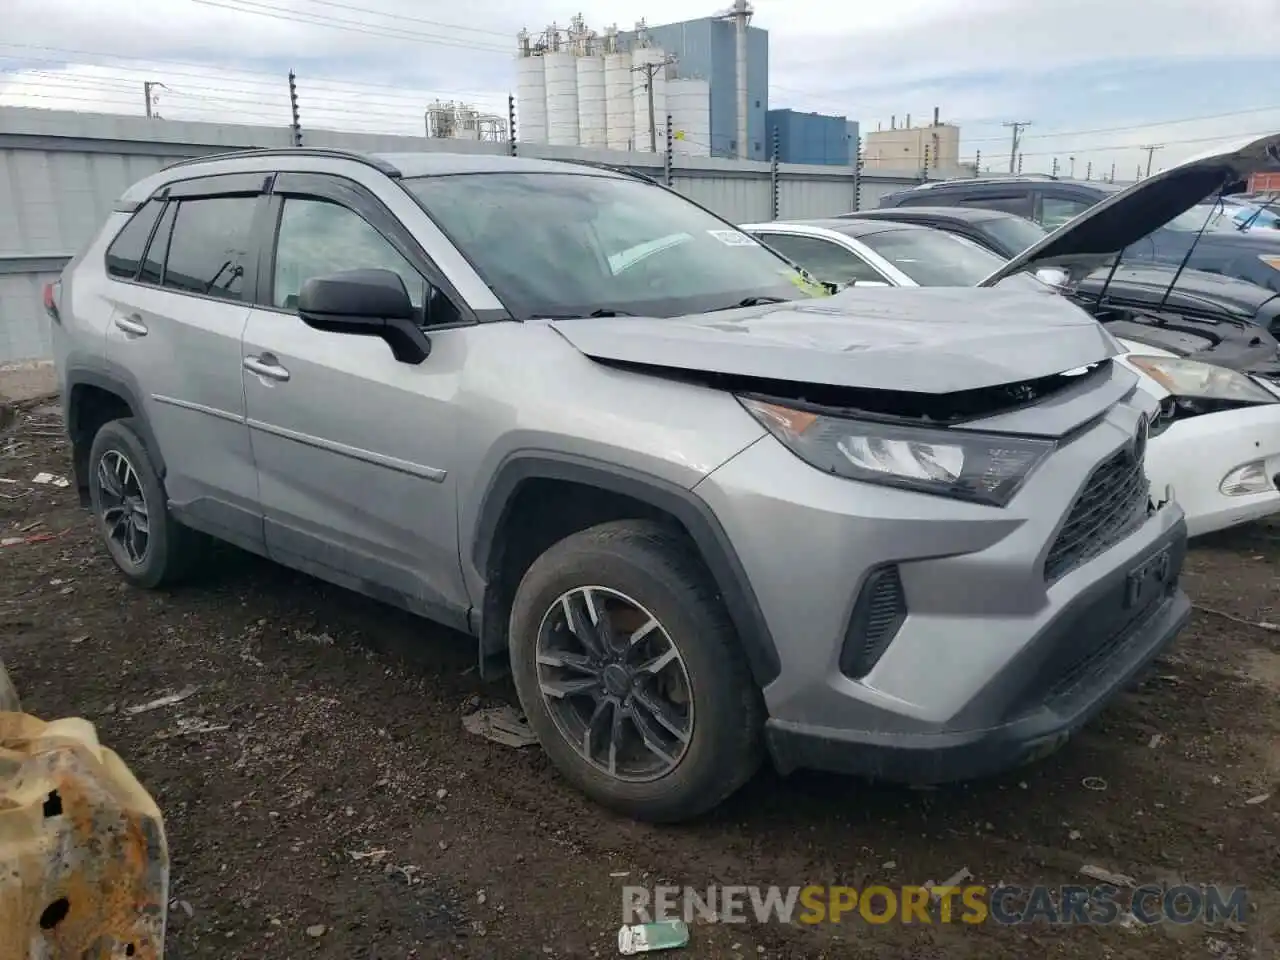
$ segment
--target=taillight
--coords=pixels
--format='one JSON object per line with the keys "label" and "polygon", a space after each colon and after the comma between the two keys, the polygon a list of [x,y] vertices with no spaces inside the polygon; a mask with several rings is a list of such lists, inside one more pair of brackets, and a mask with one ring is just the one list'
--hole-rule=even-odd
{"label": "taillight", "polygon": [[43,293],[44,307],[46,311],[53,321],[60,323],[60,319],[58,303],[60,292],[60,281],[53,281],[44,285]]}

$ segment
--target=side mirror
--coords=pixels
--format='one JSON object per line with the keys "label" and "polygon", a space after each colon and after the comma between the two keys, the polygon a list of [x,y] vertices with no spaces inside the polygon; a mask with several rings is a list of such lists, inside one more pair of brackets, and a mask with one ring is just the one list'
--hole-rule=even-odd
{"label": "side mirror", "polygon": [[382,269],[360,269],[311,278],[304,283],[298,297],[298,315],[308,326],[329,332],[380,337],[389,345],[397,362],[419,364],[430,355],[430,341],[415,321],[415,311],[401,276],[391,271]]}
{"label": "side mirror", "polygon": [[1067,271],[1056,268],[1041,268],[1036,270],[1034,275],[1042,282],[1049,286],[1061,289],[1066,288],[1069,284],[1070,277]]}

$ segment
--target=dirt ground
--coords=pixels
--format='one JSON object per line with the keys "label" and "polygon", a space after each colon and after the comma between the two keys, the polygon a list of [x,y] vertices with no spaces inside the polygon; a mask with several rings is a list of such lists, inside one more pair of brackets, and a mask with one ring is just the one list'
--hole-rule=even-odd
{"label": "dirt ground", "polygon": [[[616,955],[622,884],[909,884],[941,880],[966,867],[977,883],[1080,884],[1080,867],[1091,863],[1145,882],[1247,884],[1253,906],[1248,923],[1121,928],[877,925],[696,924],[688,947],[672,957],[1026,958],[1277,957],[1280,948],[1280,634],[1241,621],[1280,622],[1280,526],[1257,525],[1195,545],[1184,581],[1199,609],[1185,637],[1147,682],[1118,701],[1058,755],[994,781],[937,791],[896,790],[835,777],[762,775],[709,819],[674,829],[638,825],[603,813],[565,786],[536,747],[514,750],[465,733],[460,720],[478,704],[515,702],[510,687],[479,682],[466,638],[232,550],[202,582],[173,593],[144,593],[122,585],[69,489],[31,483],[37,472],[69,473],[56,409],[46,400],[23,405],[0,450],[0,501],[0,652],[29,711],[45,718],[76,714],[90,719],[154,795],[165,815],[172,859],[169,955],[182,958],[608,957]],[[193,685],[196,693],[174,706],[128,717],[123,708]]]}

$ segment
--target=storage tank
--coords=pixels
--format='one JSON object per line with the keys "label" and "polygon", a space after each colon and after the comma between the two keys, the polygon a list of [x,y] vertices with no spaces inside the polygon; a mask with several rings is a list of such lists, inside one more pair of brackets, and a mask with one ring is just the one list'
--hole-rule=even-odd
{"label": "storage tank", "polygon": [[607,103],[604,58],[599,56],[578,56],[577,62],[578,142],[585,147],[606,148],[608,144],[607,131]]}
{"label": "storage tank", "polygon": [[532,143],[546,143],[548,138],[547,96],[545,70],[542,56],[525,56],[517,58],[517,85],[516,89],[517,125],[517,136],[520,141]]}
{"label": "storage tank", "polygon": [[632,70],[633,59],[630,51],[607,54],[604,61],[606,102],[607,147],[611,150],[631,150],[635,131],[634,116],[634,90],[640,79]]}
{"label": "storage tank", "polygon": [[710,85],[708,81],[699,79],[674,79],[667,82],[666,95],[667,111],[671,117],[674,152],[690,156],[709,156],[711,138],[710,115]]}
{"label": "storage tank", "polygon": [[[634,138],[636,151],[648,152],[651,148],[650,126],[649,122],[650,104],[646,73],[637,69],[633,91],[634,121],[635,129]],[[653,93],[654,143],[658,152],[665,150],[665,117],[667,112],[666,93],[666,66],[652,70]],[[655,47],[642,47],[633,51],[633,66],[642,67],[652,64],[661,64],[667,59],[664,51]]]}
{"label": "storage tank", "polygon": [[555,145],[575,146],[579,143],[577,73],[577,58],[572,51],[547,52],[543,57],[545,64],[548,143]]}

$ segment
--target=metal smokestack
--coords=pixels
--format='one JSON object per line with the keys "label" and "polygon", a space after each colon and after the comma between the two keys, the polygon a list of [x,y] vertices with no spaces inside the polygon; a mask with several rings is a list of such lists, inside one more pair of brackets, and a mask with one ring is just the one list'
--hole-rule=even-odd
{"label": "metal smokestack", "polygon": [[747,27],[752,11],[747,0],[735,0],[732,10],[732,16],[735,22],[736,57],[735,57],[737,93],[737,137],[739,158],[746,159],[750,156],[748,137],[748,116],[749,102],[747,68]]}

